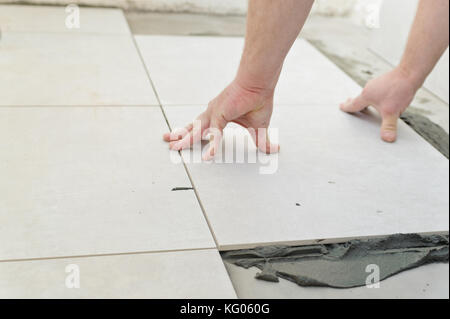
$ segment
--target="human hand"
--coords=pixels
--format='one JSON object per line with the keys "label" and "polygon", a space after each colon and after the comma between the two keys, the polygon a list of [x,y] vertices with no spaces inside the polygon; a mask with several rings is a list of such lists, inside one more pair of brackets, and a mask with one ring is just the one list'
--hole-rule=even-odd
{"label": "human hand", "polygon": [[412,101],[418,89],[418,87],[410,79],[409,75],[398,68],[390,72],[368,82],[360,95],[353,99],[349,99],[340,105],[341,110],[351,113],[358,112],[371,105],[379,112],[382,118],[381,133],[382,140],[389,142],[394,142],[397,137],[397,121],[401,114],[405,111]]}
{"label": "human hand", "polygon": [[268,154],[278,152],[280,148],[278,144],[273,144],[269,141],[268,130],[273,108],[273,90],[248,89],[233,81],[230,85],[225,88],[218,96],[209,103],[207,109],[196,118],[200,125],[189,124],[183,129],[170,132],[164,134],[163,139],[168,142],[170,149],[177,151],[188,148],[210,134],[210,144],[209,149],[203,156],[203,160],[211,160],[216,154],[220,146],[223,130],[229,122],[234,122],[248,129],[255,143],[259,150]]}

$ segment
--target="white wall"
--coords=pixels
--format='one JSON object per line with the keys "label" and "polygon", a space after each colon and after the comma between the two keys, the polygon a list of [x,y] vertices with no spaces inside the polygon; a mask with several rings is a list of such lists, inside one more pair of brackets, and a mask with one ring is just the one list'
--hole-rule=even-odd
{"label": "white wall", "polygon": [[[394,1],[390,0],[383,3],[380,14],[380,28],[373,31],[371,42],[371,49],[389,62],[394,65],[398,64],[401,58],[416,11],[418,0],[398,0]],[[449,103],[449,51],[448,49],[441,59],[432,73],[427,80],[424,86],[447,103]]]}

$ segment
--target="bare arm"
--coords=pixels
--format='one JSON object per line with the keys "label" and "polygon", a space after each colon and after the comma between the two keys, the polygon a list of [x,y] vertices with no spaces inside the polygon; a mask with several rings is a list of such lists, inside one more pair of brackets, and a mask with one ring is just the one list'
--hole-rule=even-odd
{"label": "bare arm", "polygon": [[285,58],[292,45],[302,28],[311,8],[313,1],[291,0],[286,1],[256,0],[251,0],[249,4],[248,16],[245,45],[238,73],[237,78],[243,85],[254,86],[258,89],[274,89]]}
{"label": "bare arm", "polygon": [[417,87],[421,87],[445,51],[449,44],[449,0],[421,0],[419,4],[417,13],[411,30],[406,48],[401,61],[399,67],[411,77]]}

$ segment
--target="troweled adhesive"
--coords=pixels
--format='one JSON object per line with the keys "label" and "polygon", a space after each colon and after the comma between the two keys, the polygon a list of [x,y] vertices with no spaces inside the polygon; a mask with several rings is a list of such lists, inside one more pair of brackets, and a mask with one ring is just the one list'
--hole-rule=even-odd
{"label": "troweled adhesive", "polygon": [[222,254],[224,260],[245,268],[258,267],[262,272],[257,274],[255,278],[263,280],[277,282],[279,277],[289,280],[303,286],[323,286],[339,288],[347,288],[363,286],[369,283],[367,278],[377,278],[379,273],[379,281],[383,280],[400,272],[426,264],[437,262],[449,262],[449,236],[440,235],[397,234],[389,237],[349,241],[345,243],[290,247],[292,246],[276,246],[258,247],[254,249],[231,251]]}

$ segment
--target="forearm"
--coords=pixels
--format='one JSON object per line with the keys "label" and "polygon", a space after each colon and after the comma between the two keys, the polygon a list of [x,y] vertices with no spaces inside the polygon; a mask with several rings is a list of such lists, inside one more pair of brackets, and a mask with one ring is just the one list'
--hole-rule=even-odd
{"label": "forearm", "polygon": [[288,52],[303,26],[313,4],[313,0],[285,0],[281,1],[265,0],[250,0],[248,10],[246,35],[244,51],[241,60],[240,66],[235,80],[241,85],[251,90],[274,90],[285,58]]}
{"label": "forearm", "polygon": [[449,42],[449,0],[420,0],[416,16],[412,27],[404,54],[398,68],[407,75],[411,80],[416,88],[420,88],[448,46]]}

